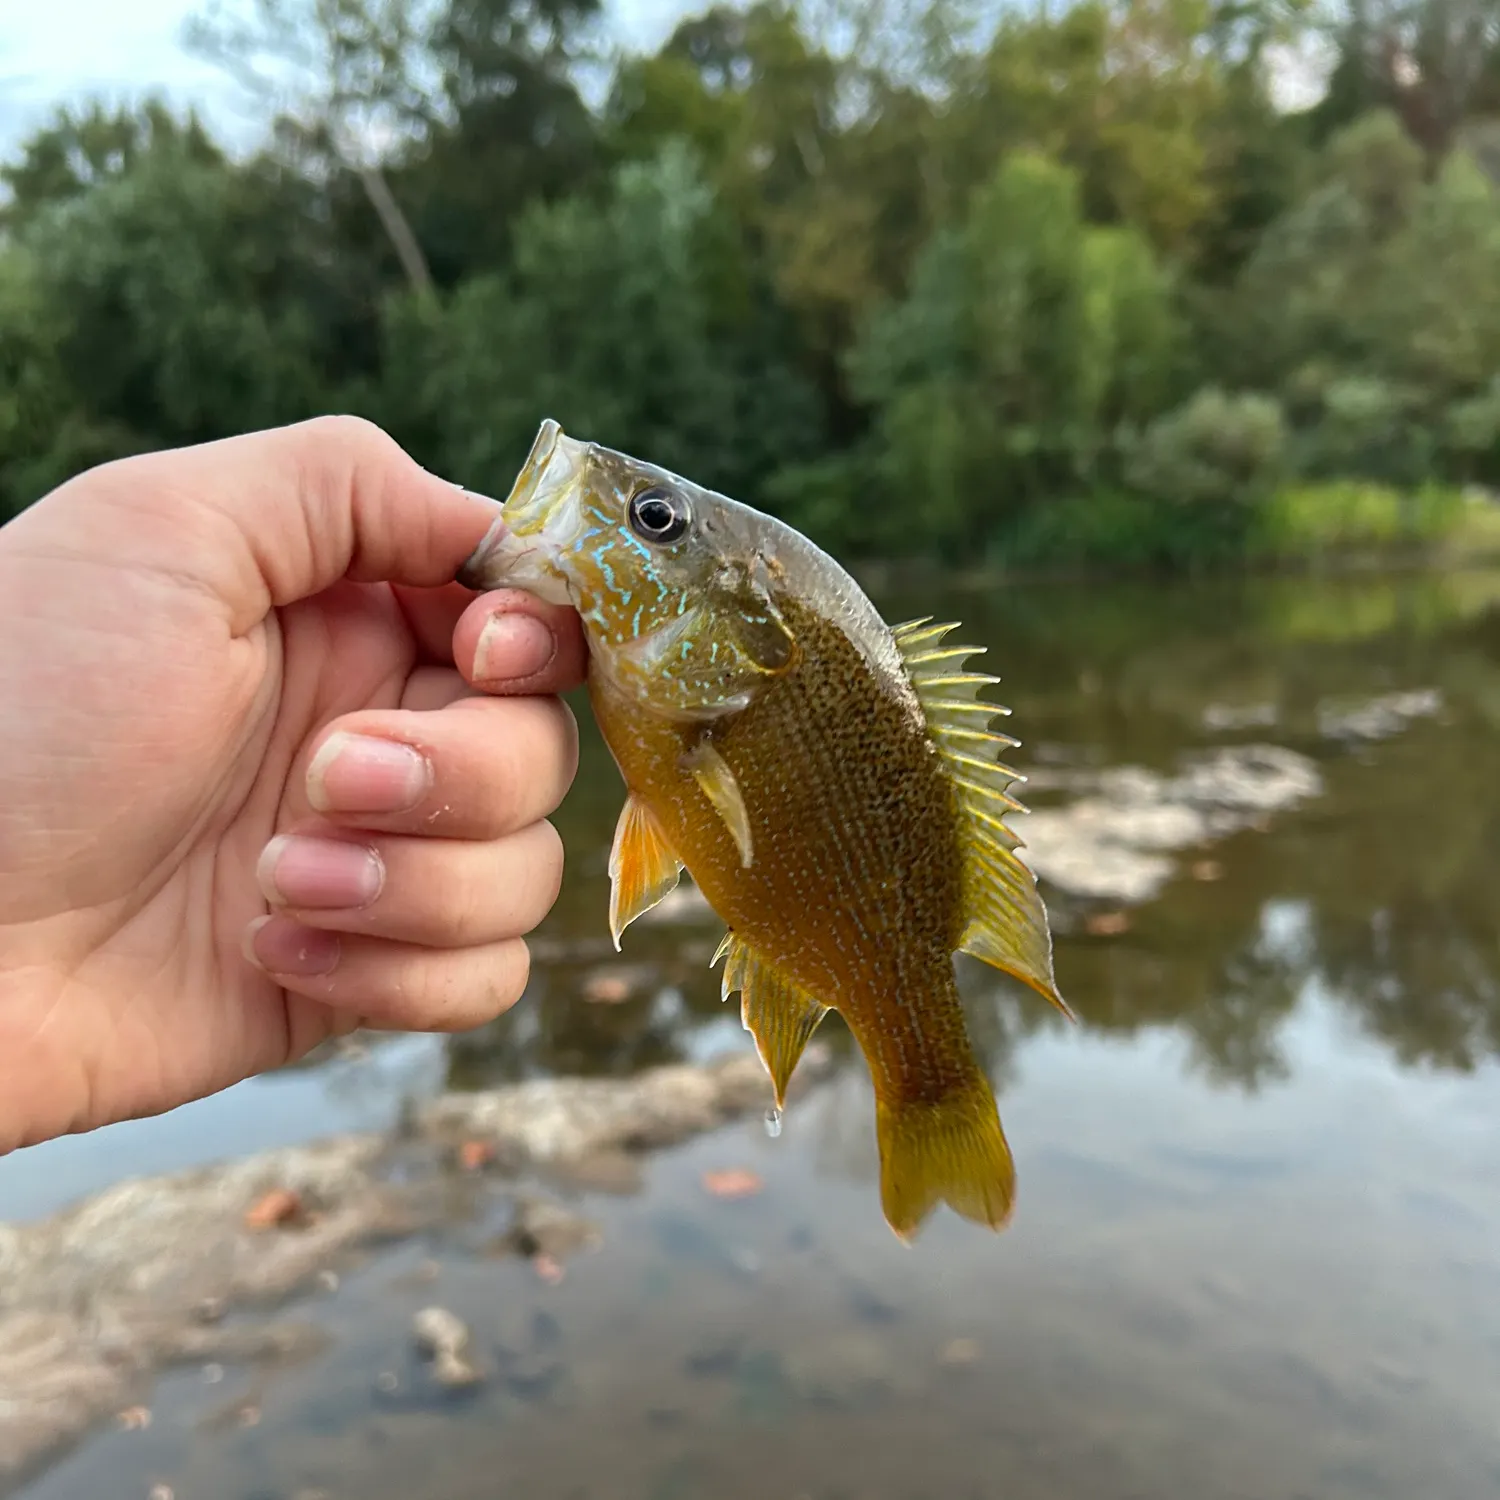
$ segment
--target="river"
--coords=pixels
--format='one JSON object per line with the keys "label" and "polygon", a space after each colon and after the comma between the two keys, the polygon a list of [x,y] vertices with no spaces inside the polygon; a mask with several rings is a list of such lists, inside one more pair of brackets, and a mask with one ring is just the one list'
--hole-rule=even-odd
{"label": "river", "polygon": [[[1157,584],[911,585],[876,593],[885,615],[963,618],[965,638],[987,642],[1039,808],[1066,801],[1071,778],[1126,764],[1170,775],[1186,753],[1252,742],[1289,747],[1317,763],[1323,791],[1300,806],[1179,855],[1160,894],[1140,905],[1059,902],[1058,978],[1082,1025],[970,965],[963,984],[1019,1170],[1018,1214],[999,1238],[941,1213],[909,1249],[880,1220],[868,1083],[836,1016],[824,1024],[837,1069],[790,1109],[777,1139],[755,1118],[647,1159],[638,1186],[577,1195],[601,1242],[552,1278],[460,1231],[392,1245],[302,1310],[331,1335],[321,1352],[271,1368],[184,1367],[156,1382],[149,1425],[97,1433],[16,1492],[27,1499],[462,1500],[513,1494],[532,1500],[1166,1500],[1493,1500],[1500,1488],[1500,574],[1473,572]],[[251,1083],[185,1109],[0,1159],[0,1218],[33,1219],[119,1179],[395,1119],[405,1096],[553,1074],[617,1074],[749,1044],[706,963],[719,933],[711,919],[633,926],[618,957],[605,937],[607,847],[620,801],[619,781],[580,704],[584,745],[578,783],[557,819],[571,858],[562,898],[541,932],[528,996],[491,1028],[447,1042],[408,1037]],[[409,1346],[412,1312],[436,1302],[465,1319],[481,1352],[526,1346],[497,1376],[459,1394],[433,1389]],[[743,1198],[706,1191],[705,1173],[755,1173]]]}

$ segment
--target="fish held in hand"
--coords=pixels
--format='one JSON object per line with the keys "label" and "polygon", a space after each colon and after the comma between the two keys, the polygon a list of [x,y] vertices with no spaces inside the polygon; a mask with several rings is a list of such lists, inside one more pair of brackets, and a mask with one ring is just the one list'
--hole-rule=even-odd
{"label": "fish held in hand", "polygon": [[714,960],[724,959],[723,996],[740,993],[742,1017],[770,1074],[778,1109],[804,1047],[829,1009],[840,1012],[866,1058],[875,1091],[883,1213],[896,1235],[908,1240],[939,1203],[998,1230],[1012,1214],[1015,1171],[989,1080],[972,1051],[952,963],[962,950],[1022,980],[1069,1016],[1055,983],[1047,913],[1005,815],[1024,810],[1007,792],[1016,775],[996,755],[1015,742],[989,728],[1001,707],[978,699],[978,689],[998,679],[962,669],[977,648],[946,644],[953,626],[919,621],[891,628],[838,563],[786,524],[647,463],[567,435],[546,420],[494,528],[458,576],[470,587],[516,586],[579,610],[590,646],[588,688],[594,715],[628,787],[610,858],[612,938],[674,888],[684,867],[729,929]]}

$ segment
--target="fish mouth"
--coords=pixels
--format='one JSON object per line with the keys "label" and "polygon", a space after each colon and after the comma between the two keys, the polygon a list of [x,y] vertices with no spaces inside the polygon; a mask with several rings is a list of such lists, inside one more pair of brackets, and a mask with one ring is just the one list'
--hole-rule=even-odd
{"label": "fish mouth", "polygon": [[566,436],[557,421],[547,417],[542,423],[499,517],[455,576],[460,585],[480,591],[509,586],[528,590],[549,601],[564,604],[572,602],[558,560],[577,525],[578,497],[589,445]]}

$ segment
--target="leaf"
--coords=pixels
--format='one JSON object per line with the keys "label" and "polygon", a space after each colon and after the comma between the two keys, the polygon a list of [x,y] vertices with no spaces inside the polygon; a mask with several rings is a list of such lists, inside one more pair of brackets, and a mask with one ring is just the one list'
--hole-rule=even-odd
{"label": "leaf", "polygon": [[756,1195],[763,1189],[764,1181],[760,1175],[748,1169],[731,1168],[704,1172],[702,1179],[703,1186],[710,1195],[720,1199],[733,1200]]}

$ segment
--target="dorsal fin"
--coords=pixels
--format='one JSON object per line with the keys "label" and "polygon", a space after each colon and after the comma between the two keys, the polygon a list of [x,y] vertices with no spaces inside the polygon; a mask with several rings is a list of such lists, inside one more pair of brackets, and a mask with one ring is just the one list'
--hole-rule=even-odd
{"label": "dorsal fin", "polygon": [[1051,938],[1046,913],[1032,872],[1016,854],[1023,842],[1004,821],[1006,813],[1027,811],[1009,792],[1010,785],[1025,778],[998,759],[998,754],[1020,742],[989,727],[993,718],[1010,710],[978,698],[978,689],[999,682],[994,676],[960,670],[964,662],[984,648],[942,644],[957,622],[933,624],[928,617],[894,627],[893,635],[932,738],[956,792],[962,820],[964,928],[958,948],[1024,981],[1072,1019],[1072,1013],[1058,992],[1053,974]]}

